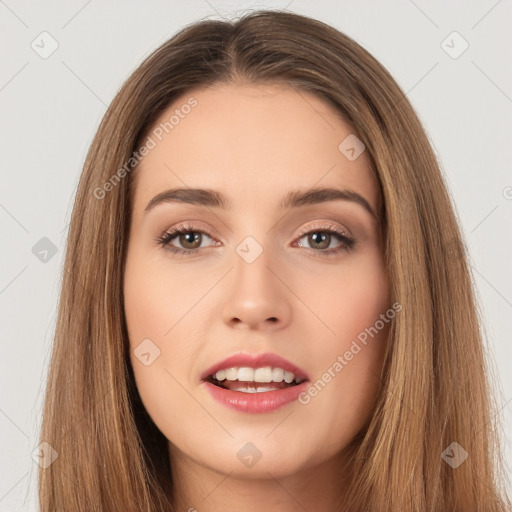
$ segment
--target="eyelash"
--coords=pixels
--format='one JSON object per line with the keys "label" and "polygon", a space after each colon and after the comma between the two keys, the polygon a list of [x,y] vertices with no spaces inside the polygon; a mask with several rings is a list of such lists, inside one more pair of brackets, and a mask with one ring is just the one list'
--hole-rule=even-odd
{"label": "eyelash", "polygon": [[[331,226],[319,226],[312,229],[304,229],[300,231],[298,240],[302,239],[305,235],[312,233],[327,233],[334,236],[340,240],[343,244],[336,248],[327,250],[320,250],[310,249],[310,250],[321,254],[317,256],[325,256],[329,257],[334,256],[344,251],[350,251],[354,246],[357,241],[353,238],[348,236],[342,229]],[[169,245],[172,240],[183,234],[192,233],[205,235],[212,238],[208,233],[189,224],[184,224],[179,228],[175,228],[169,231],[165,231],[156,239],[156,243],[160,245],[174,254],[180,256],[188,256],[197,253],[200,248],[192,249],[181,249]]]}

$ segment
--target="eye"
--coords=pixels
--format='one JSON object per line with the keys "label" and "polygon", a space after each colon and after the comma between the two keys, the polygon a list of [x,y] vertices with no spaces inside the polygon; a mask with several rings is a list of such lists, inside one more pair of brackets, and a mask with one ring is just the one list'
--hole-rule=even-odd
{"label": "eye", "polygon": [[[305,247],[303,239],[309,244],[312,251],[318,255],[332,256],[341,252],[351,250],[354,246],[356,241],[342,229],[336,226],[325,225],[312,228],[304,229],[300,233],[297,246],[301,247]],[[177,228],[172,229],[161,234],[156,240],[158,244],[170,251],[174,254],[184,256],[197,253],[200,248],[204,247],[202,243],[205,237],[213,240],[206,232],[189,224],[185,224]],[[329,247],[334,240],[338,240],[339,245],[330,249]],[[172,244],[174,240],[182,246],[180,248]]]}
{"label": "eye", "polygon": [[[180,227],[165,232],[156,239],[157,243],[169,250],[174,254],[185,255],[196,253],[202,245],[203,237],[211,238],[203,230],[197,229],[194,226],[185,224]],[[181,244],[183,248],[177,247],[170,243],[175,239]]]}
{"label": "eye", "polygon": [[[305,229],[301,231],[300,235],[302,235],[298,244],[300,247],[304,247],[302,240],[306,239],[306,243],[310,245],[313,250],[318,253],[319,251],[323,255],[335,255],[342,251],[348,251],[354,247],[355,243],[355,239],[348,235],[345,231],[338,227],[328,225]],[[337,239],[341,243],[336,247],[328,249],[333,239]]]}

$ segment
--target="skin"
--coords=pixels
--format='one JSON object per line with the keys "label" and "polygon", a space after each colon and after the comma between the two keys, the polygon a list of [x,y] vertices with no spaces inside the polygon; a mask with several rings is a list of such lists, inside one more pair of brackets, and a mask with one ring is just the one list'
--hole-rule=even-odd
{"label": "skin", "polygon": [[[147,412],[169,441],[177,510],[219,511],[294,511],[301,507],[319,512],[332,511],[336,500],[342,496],[344,451],[371,415],[380,383],[379,377],[388,334],[387,323],[306,406],[296,401],[268,414],[246,414],[225,408],[209,395],[199,375],[219,360],[242,351],[250,353],[274,352],[305,370],[315,383],[350,347],[354,339],[389,309],[389,285],[382,254],[382,241],[376,218],[354,201],[338,200],[283,210],[278,205],[290,190],[327,186],[357,192],[378,212],[379,192],[366,152],[350,162],[337,147],[352,131],[331,106],[314,95],[282,85],[217,84],[207,89],[194,89],[174,102],[154,125],[164,121],[192,95],[199,103],[145,157],[138,167],[124,281],[125,310],[136,383]],[[223,193],[233,202],[230,210],[174,202],[158,205],[144,215],[146,205],[156,194],[173,187],[214,189]],[[175,237],[170,245],[185,250],[200,247],[194,255],[175,255],[155,241],[161,234],[185,222],[206,233],[194,246],[193,238]],[[342,229],[357,241],[352,249],[329,256],[324,252],[344,244],[334,235],[323,244],[299,231],[325,232],[325,227]],[[235,250],[246,236],[252,236],[264,250],[250,265]],[[143,365],[133,353],[143,339],[150,339],[161,353],[149,366]],[[263,455],[253,467],[245,467],[236,454],[247,442],[253,443]]]}

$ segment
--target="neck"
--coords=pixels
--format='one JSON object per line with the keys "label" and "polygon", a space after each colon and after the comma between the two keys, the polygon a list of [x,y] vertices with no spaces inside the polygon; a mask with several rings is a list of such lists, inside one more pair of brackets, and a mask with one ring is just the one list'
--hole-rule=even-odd
{"label": "neck", "polygon": [[295,512],[299,510],[321,512],[333,512],[342,500],[344,492],[343,462],[341,458],[331,459],[314,466],[310,466],[291,475],[277,477],[267,470],[249,475],[239,475],[234,472],[225,474],[195,462],[182,453],[177,452],[176,447],[170,447],[173,484],[173,507],[176,512],[240,512],[258,512],[262,510],[269,512]]}

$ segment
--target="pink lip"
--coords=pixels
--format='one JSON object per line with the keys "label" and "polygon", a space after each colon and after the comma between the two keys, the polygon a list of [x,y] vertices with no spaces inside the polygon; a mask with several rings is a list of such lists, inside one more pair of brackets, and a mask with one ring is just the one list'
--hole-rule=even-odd
{"label": "pink lip", "polygon": [[256,393],[247,393],[225,389],[217,386],[207,381],[203,383],[211,394],[214,399],[225,406],[240,412],[251,413],[266,413],[271,412],[281,407],[298,399],[299,395],[307,389],[309,382],[307,380],[295,386],[279,390]]}
{"label": "pink lip", "polygon": [[[227,407],[244,413],[265,413],[273,411],[297,399],[300,394],[306,389],[309,383],[309,376],[305,371],[281,357],[271,353],[255,354],[255,355],[239,353],[229,357],[217,363],[201,374],[203,384],[215,400]],[[283,389],[258,393],[247,393],[221,388],[206,380],[220,370],[233,367],[244,367],[259,368],[264,366],[279,367],[286,371],[293,372],[296,378],[305,379],[300,384]]]}
{"label": "pink lip", "polygon": [[205,371],[201,375],[201,380],[205,380],[219,370],[234,367],[245,367],[258,368],[268,366],[281,368],[287,371],[293,372],[296,378],[299,378],[309,380],[309,377],[306,372],[285,359],[275,354],[270,353],[256,354],[238,353],[223,360],[217,363]]}

